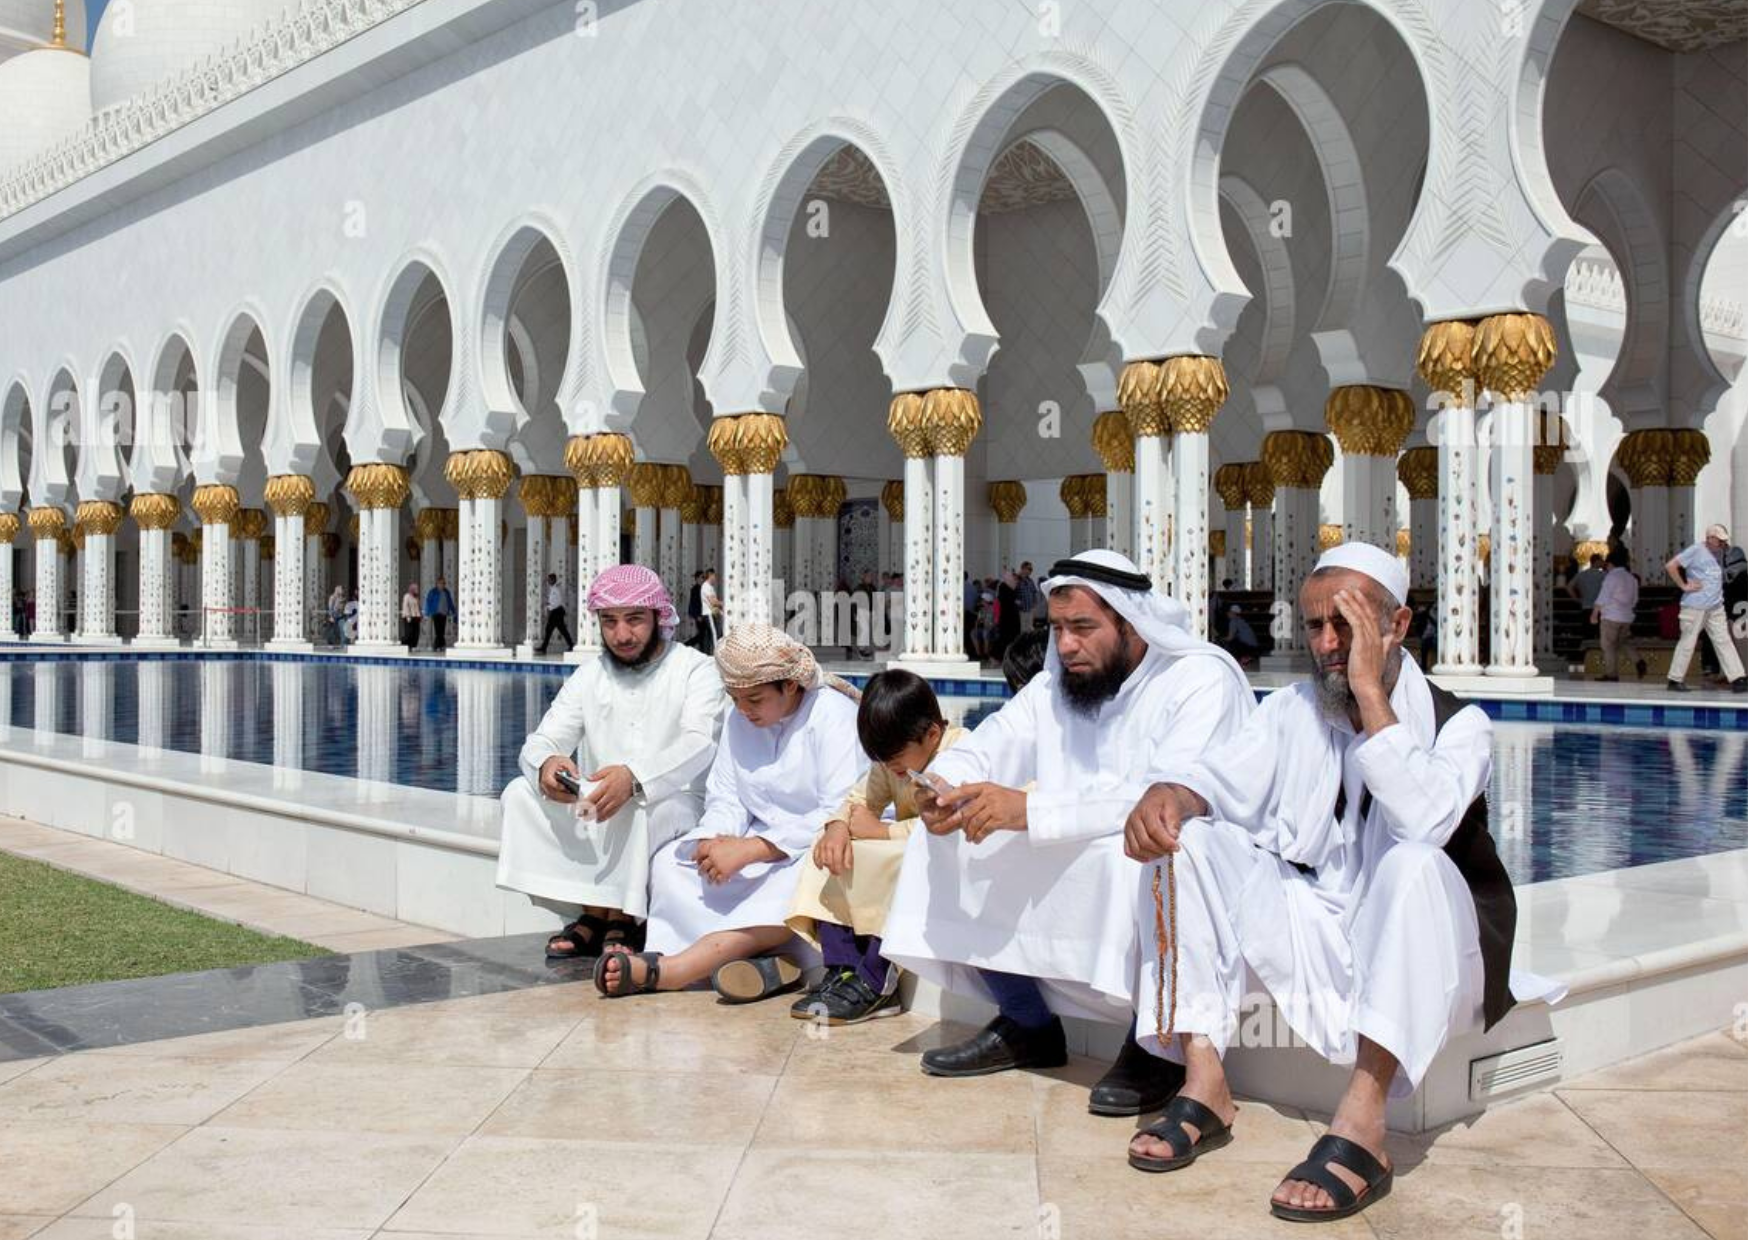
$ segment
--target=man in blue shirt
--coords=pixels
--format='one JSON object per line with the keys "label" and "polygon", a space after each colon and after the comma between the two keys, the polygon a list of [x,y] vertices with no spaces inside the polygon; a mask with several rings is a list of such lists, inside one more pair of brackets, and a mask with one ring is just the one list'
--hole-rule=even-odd
{"label": "man in blue shirt", "polygon": [[1748,692],[1748,679],[1730,633],[1729,622],[1723,604],[1723,556],[1729,545],[1728,532],[1721,524],[1708,527],[1704,542],[1690,547],[1667,562],[1666,571],[1683,593],[1680,621],[1680,637],[1670,664],[1668,688],[1676,692],[1688,692],[1684,679],[1702,628],[1710,639],[1733,691],[1740,693]]}
{"label": "man in blue shirt", "polygon": [[424,608],[425,615],[433,621],[433,650],[441,653],[446,647],[446,634],[449,620],[456,612],[454,599],[443,576],[439,576],[431,590],[427,592]]}

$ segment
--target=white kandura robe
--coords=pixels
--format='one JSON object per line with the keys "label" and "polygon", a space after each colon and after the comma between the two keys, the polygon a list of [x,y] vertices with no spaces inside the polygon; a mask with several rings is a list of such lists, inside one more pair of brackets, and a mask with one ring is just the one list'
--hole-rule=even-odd
{"label": "white kandura robe", "polygon": [[1127,1024],[1139,957],[1132,895],[1142,867],[1124,855],[1123,828],[1133,805],[1162,770],[1185,767],[1207,747],[1233,734],[1255,704],[1242,677],[1220,658],[1199,654],[1175,659],[1152,648],[1116,695],[1089,718],[1071,710],[1048,669],[956,746],[940,755],[930,769],[953,786],[987,780],[1013,789],[1035,784],[1027,794],[1027,831],[995,833],[974,845],[960,831],[940,837],[921,830],[911,834],[881,949],[886,957],[952,991],[992,998],[976,969],[988,969],[1036,978],[1053,1012]]}
{"label": "white kandura robe", "polygon": [[[1260,983],[1297,1037],[1333,1064],[1352,1064],[1362,1035],[1389,1051],[1400,1064],[1392,1095],[1412,1093],[1449,1036],[1481,1026],[1484,972],[1474,895],[1444,848],[1474,800],[1485,792],[1491,765],[1491,723],[1477,706],[1457,711],[1436,736],[1429,684],[1411,660],[1405,660],[1390,702],[1399,723],[1368,738],[1320,713],[1312,686],[1304,682],[1268,695],[1237,737],[1168,775],[1207,800],[1211,815],[1185,823],[1176,860],[1177,994],[1175,1032],[1204,1034],[1224,1053],[1246,998]],[[1136,1003],[1141,1044],[1154,1053],[1181,1060],[1181,1043],[1160,1047],[1158,960],[1151,864],[1143,867],[1137,908],[1143,961]],[[1512,971],[1512,992],[1519,999],[1557,1000],[1562,989],[1531,974]],[[1345,813],[1334,818],[1338,792],[1345,792]],[[1364,789],[1371,792],[1370,812],[1360,817]]]}
{"label": "white kandura robe", "polygon": [[[767,728],[756,727],[737,711],[731,711],[706,783],[704,812],[695,829],[662,849],[652,864],[647,949],[667,953],[681,951],[711,932],[786,924],[800,874],[797,862],[809,854],[818,831],[868,769],[856,730],[857,704],[847,695],[829,687],[807,690],[793,715]],[[759,836],[783,851],[782,860],[751,863],[724,884],[709,884],[696,868],[695,853],[698,843],[717,835]]]}
{"label": "white kandura robe", "polygon": [[[702,811],[705,776],[716,750],[726,697],[713,659],[671,641],[662,655],[644,668],[626,669],[604,651],[571,674],[520,753],[521,776],[505,787],[497,885],[562,908],[587,905],[618,909],[638,918],[647,915],[651,858],[659,848],[691,828]],[[643,787],[643,800],[630,802],[609,820],[580,824],[571,805],[547,800],[539,790],[539,769],[550,757],[574,755],[583,776],[608,765],[626,764]]]}

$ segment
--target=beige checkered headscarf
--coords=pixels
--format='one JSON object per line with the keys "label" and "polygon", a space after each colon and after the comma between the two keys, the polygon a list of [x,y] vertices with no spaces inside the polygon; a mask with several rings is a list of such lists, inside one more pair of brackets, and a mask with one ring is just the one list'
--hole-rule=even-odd
{"label": "beige checkered headscarf", "polygon": [[733,628],[717,645],[715,659],[722,682],[727,688],[746,689],[771,682],[794,681],[807,690],[828,686],[859,702],[861,693],[841,678],[821,669],[809,647],[773,626],[760,623],[743,623]]}

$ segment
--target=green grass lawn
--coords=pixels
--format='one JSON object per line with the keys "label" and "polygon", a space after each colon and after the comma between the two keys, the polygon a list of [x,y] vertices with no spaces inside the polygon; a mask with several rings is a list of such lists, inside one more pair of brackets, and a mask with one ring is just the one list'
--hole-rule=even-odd
{"label": "green grass lawn", "polygon": [[45,989],[99,982],[309,958],[330,953],[295,939],[269,936],[193,913],[37,862],[0,852],[0,993]]}

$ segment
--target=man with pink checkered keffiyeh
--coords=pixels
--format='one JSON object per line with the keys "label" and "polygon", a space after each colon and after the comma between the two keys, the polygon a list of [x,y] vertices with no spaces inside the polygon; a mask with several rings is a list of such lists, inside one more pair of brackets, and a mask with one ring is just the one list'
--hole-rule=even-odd
{"label": "man with pink checkered keffiyeh", "polygon": [[564,928],[547,943],[547,959],[594,958],[616,943],[641,951],[651,858],[658,849],[694,828],[703,814],[704,783],[716,751],[726,699],[714,660],[673,640],[678,617],[658,574],[640,565],[619,565],[599,574],[590,587],[586,605],[600,625],[603,651],[573,672],[520,752],[521,774],[502,792],[503,825],[496,885],[519,892],[564,918]]}

